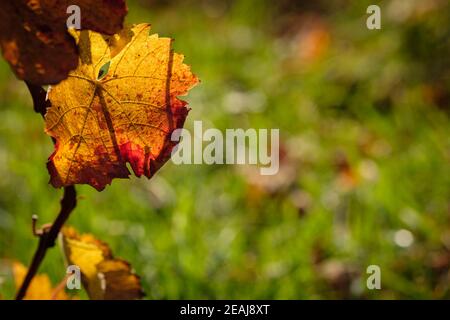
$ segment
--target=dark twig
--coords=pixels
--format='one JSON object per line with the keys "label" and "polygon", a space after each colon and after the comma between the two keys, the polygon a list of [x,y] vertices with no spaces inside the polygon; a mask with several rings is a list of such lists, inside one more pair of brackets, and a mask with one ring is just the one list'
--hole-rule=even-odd
{"label": "dark twig", "polygon": [[44,117],[46,112],[46,109],[50,106],[50,102],[46,99],[47,93],[41,86],[37,86],[32,84],[28,82],[25,82],[32,97],[34,109],[35,112],[41,114],[43,118]]}
{"label": "dark twig", "polygon": [[[42,230],[36,230],[36,223],[37,217],[33,215],[33,233],[39,237],[39,243],[34,255],[30,266],[23,282],[16,296],[16,300],[20,300],[23,299],[30,284],[46,254],[47,250],[55,245],[56,239],[61,229],[73,210],[76,206],[76,191],[74,186],[69,186],[64,188],[64,195],[60,202],[61,205],[59,213],[54,223],[50,226],[42,228]],[[45,90],[38,86],[27,83],[27,85],[32,97],[34,105],[34,110],[44,116],[49,103],[46,99],[46,94]]]}

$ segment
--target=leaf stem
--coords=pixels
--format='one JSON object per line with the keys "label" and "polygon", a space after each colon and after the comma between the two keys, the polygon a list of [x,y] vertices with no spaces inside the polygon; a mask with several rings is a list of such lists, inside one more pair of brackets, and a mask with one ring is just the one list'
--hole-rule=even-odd
{"label": "leaf stem", "polygon": [[16,300],[20,300],[24,297],[29,286],[33,278],[36,274],[40,265],[44,258],[48,249],[54,246],[57,237],[62,227],[68,218],[70,214],[76,206],[76,191],[74,186],[69,186],[64,188],[64,194],[61,200],[61,209],[55,221],[49,229],[45,229],[39,239],[39,243],[34,255],[32,261],[25,278],[16,296]]}
{"label": "leaf stem", "polygon": [[[30,266],[23,282],[16,296],[16,300],[21,300],[24,298],[28,288],[33,278],[36,274],[45,256],[48,249],[54,246],[57,237],[61,229],[75,207],[77,202],[76,197],[76,191],[74,186],[68,186],[64,188],[63,197],[60,202],[60,209],[59,214],[50,228],[44,228],[39,236],[39,243],[34,255]],[[34,108],[35,112],[39,113],[44,117],[46,110],[50,103],[46,99],[46,91],[41,87],[26,82],[27,85],[33,100]]]}

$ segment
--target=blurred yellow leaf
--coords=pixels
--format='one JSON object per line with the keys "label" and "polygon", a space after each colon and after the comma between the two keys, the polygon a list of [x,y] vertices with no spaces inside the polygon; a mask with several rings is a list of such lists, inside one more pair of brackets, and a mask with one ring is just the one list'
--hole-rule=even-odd
{"label": "blurred yellow leaf", "polygon": [[82,277],[82,282],[90,298],[94,300],[128,300],[141,299],[144,295],[141,286],[139,277],[133,272],[129,263],[121,259],[113,258],[111,251],[108,245],[89,234],[85,234],[79,235],[74,228],[66,227],[62,230],[61,239],[64,253],[68,264],[79,266]]}
{"label": "blurred yellow leaf", "polygon": [[[53,288],[49,278],[46,274],[37,274],[33,279],[30,285],[24,298],[26,300],[69,300],[69,298],[65,292],[59,288]],[[19,262],[13,262],[12,266],[13,268],[13,272],[16,288],[20,287],[25,277],[27,272],[27,268]]]}

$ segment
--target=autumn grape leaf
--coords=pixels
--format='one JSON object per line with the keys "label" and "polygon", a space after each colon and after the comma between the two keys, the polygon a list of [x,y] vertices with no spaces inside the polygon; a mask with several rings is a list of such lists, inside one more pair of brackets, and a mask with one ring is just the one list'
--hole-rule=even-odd
{"label": "autumn grape leaf", "polygon": [[[55,288],[53,287],[49,278],[46,274],[39,274],[34,277],[29,286],[26,294],[23,300],[69,300],[68,296],[62,288]],[[19,262],[12,262],[12,269],[16,288],[19,288],[25,278],[27,272],[27,268]]]}
{"label": "autumn grape leaf", "polygon": [[25,80],[36,85],[51,84],[57,83],[67,77],[68,72],[76,68],[78,61],[78,54],[75,40],[67,31],[67,19],[71,16],[67,12],[67,8],[72,5],[77,5],[81,12],[81,28],[95,31],[111,35],[121,30],[124,18],[127,12],[125,0],[1,0],[0,5],[0,45],[4,58],[8,61],[18,78]]}
{"label": "autumn grape leaf", "polygon": [[66,227],[62,231],[60,237],[67,264],[79,266],[81,272],[83,284],[90,298],[94,300],[126,300],[141,299],[144,295],[141,286],[139,277],[132,271],[129,263],[121,259],[114,258],[108,245],[89,234],[78,234],[74,228]]}
{"label": "autumn grape leaf", "polygon": [[48,96],[51,104],[45,116],[46,132],[56,140],[55,151],[50,157],[47,165],[51,178],[50,182],[55,188],[76,184],[88,184],[100,191],[115,178],[128,178],[131,173],[126,166],[128,162],[137,177],[144,175],[149,178],[170,158],[171,149],[177,144],[171,141],[170,136],[174,130],[183,126],[188,110],[186,103],[176,97],[183,95],[199,81],[191,72],[190,67],[183,63],[184,56],[173,52],[171,46],[172,40],[168,38],[161,38],[156,35],[149,35],[150,25],[140,24],[125,30],[120,34],[108,37],[91,31],[75,32],[80,54],[80,62],[78,68],[69,74],[68,78],[50,89]]}

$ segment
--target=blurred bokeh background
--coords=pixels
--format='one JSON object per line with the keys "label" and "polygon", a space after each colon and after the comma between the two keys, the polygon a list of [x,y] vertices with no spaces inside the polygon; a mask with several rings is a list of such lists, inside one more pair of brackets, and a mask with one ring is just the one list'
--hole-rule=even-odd
{"label": "blurred bokeh background", "polygon": [[[381,8],[382,30],[366,29],[366,8],[374,1],[238,0],[129,1],[128,23],[151,22],[154,32],[175,38],[174,49],[186,55],[186,61],[202,81],[187,98],[192,109],[186,123],[186,128],[192,128],[194,120],[204,120],[204,126],[220,128],[280,128],[282,157],[279,175],[272,177],[256,176],[251,167],[223,165],[174,165],[169,161],[153,179],[116,180],[101,193],[88,186],[78,186],[79,202],[68,223],[82,232],[91,233],[110,244],[115,255],[129,261],[140,276],[148,299],[206,298],[265,299],[361,298],[368,299],[419,298],[450,298],[450,104],[450,2],[446,0],[397,0],[375,1]],[[41,223],[54,221],[62,191],[51,188],[45,164],[53,145],[43,131],[43,121],[32,109],[31,100],[24,84],[16,79],[5,62],[0,60],[0,257],[29,264],[37,243],[30,230],[31,214],[38,214]],[[66,275],[60,249],[50,251],[40,271],[47,273],[56,284]],[[381,290],[368,290],[366,268],[373,263],[381,268]],[[7,277],[0,278],[0,294],[6,298],[12,297],[12,288]]]}

